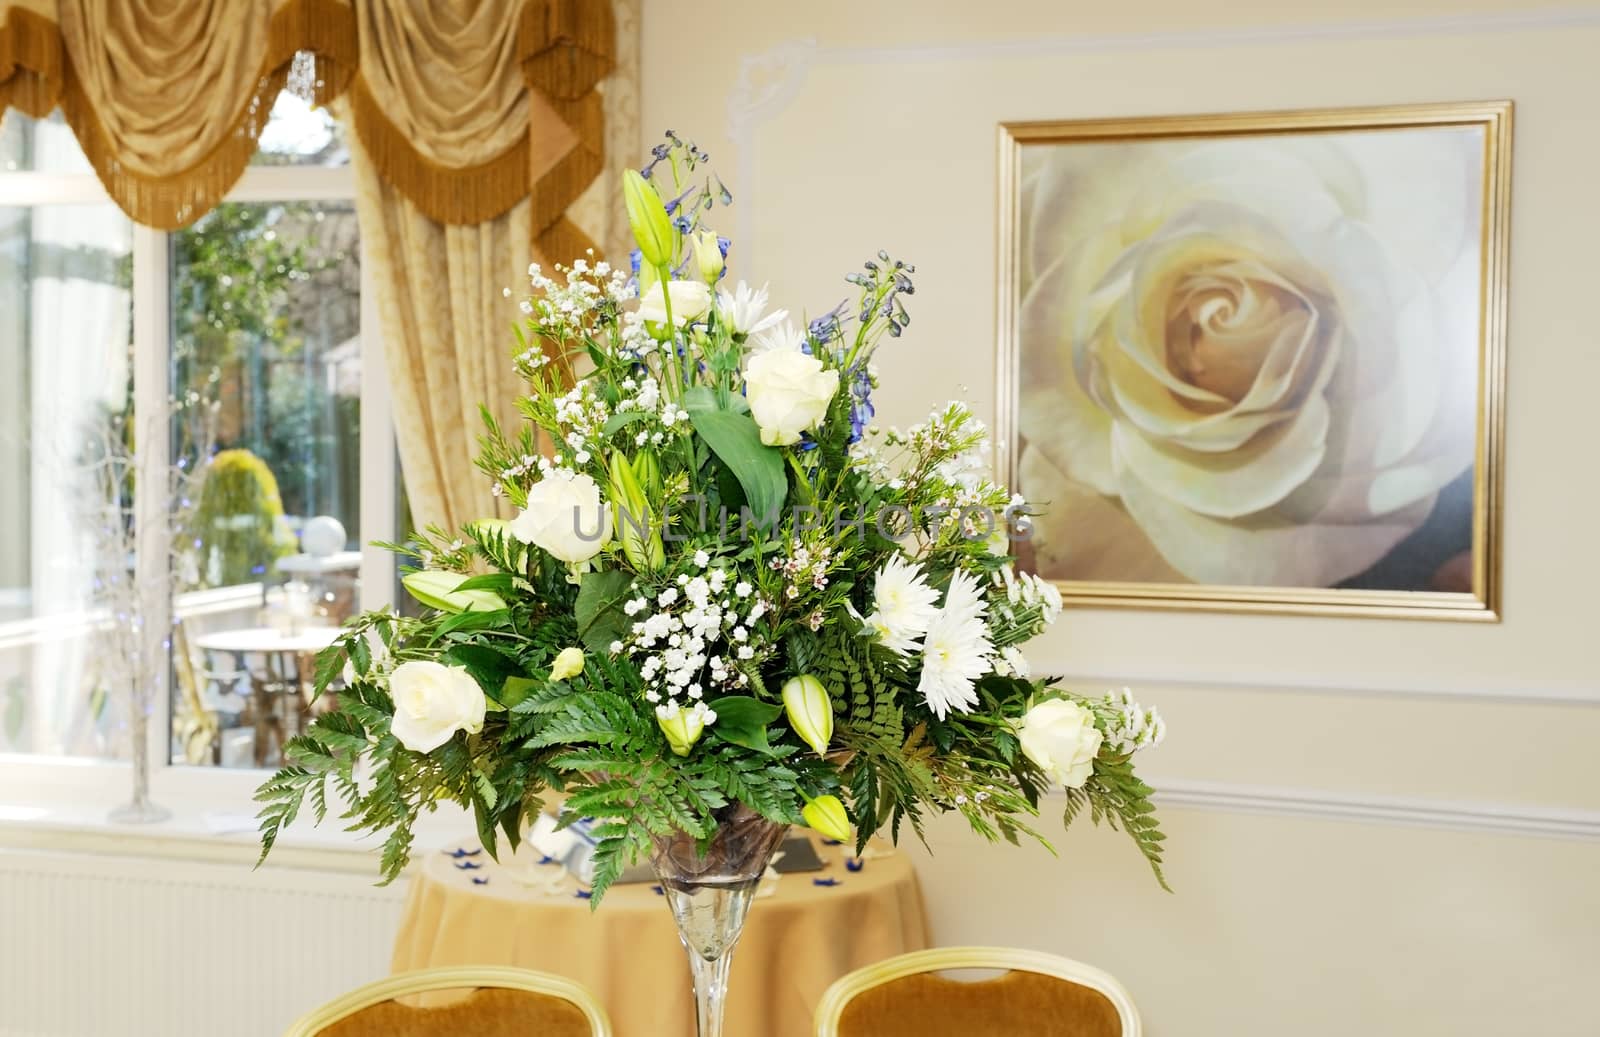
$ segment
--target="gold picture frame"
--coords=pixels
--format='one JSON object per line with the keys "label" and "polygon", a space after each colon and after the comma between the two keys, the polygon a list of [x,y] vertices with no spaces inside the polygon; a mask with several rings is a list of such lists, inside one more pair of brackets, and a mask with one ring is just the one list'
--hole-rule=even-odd
{"label": "gold picture frame", "polygon": [[[1154,547],[1157,557],[1143,572],[1164,568],[1189,579],[1120,579],[1094,568],[1115,568],[1107,559],[1121,556],[1122,551],[1081,552],[1081,566],[1066,549],[1057,552],[1058,559],[1037,565],[1037,571],[1054,582],[1068,605],[1484,621],[1498,621],[1501,597],[1501,527],[1503,517],[1504,422],[1505,423],[1505,336],[1507,311],[1513,104],[1510,100],[1209,115],[1004,123],[999,127],[997,466],[1010,485],[1029,495],[1029,477],[1035,471],[1044,473],[1035,481],[1069,487],[1073,501],[1086,500],[1085,516],[1100,503],[1111,502],[1115,522],[1131,521],[1149,541],[1128,554],[1147,554],[1146,546]],[[1314,522],[1297,527],[1292,520],[1252,516],[1216,518],[1217,509],[1194,516],[1193,534],[1170,532],[1176,524],[1165,520],[1168,515],[1186,515],[1181,509],[1190,506],[1184,494],[1205,494],[1192,472],[1208,472],[1219,463],[1210,454],[1187,451],[1189,441],[1182,441],[1180,449],[1163,443],[1150,471],[1165,472],[1168,457],[1179,457],[1175,465],[1190,464],[1186,459],[1198,458],[1190,468],[1173,468],[1171,500],[1158,497],[1150,513],[1164,518],[1141,525],[1129,500],[1151,500],[1148,484],[1141,481],[1133,496],[1116,494],[1116,485],[1106,488],[1103,479],[1117,480],[1133,466],[1114,456],[1110,466],[1095,460],[1093,472],[1111,474],[1082,484],[1070,473],[1078,462],[1068,443],[1069,435],[1052,431],[1056,414],[1075,416],[1070,402],[1053,411],[1024,397],[1038,397],[1053,385],[1071,380],[1068,392],[1056,394],[1072,400],[1091,400],[1087,410],[1103,409],[1083,421],[1105,422],[1111,433],[1105,439],[1108,444],[1130,442],[1117,422],[1143,422],[1133,430],[1143,438],[1149,427],[1148,411],[1116,412],[1117,401],[1130,399],[1113,384],[1118,371],[1132,371],[1130,378],[1145,378],[1151,357],[1162,370],[1148,376],[1161,385],[1171,377],[1174,304],[1168,301],[1168,309],[1141,308],[1142,297],[1125,302],[1133,317],[1115,324],[1110,316],[1097,322],[1100,306],[1123,305],[1121,302],[1102,304],[1101,297],[1123,291],[1132,295],[1134,286],[1157,282],[1153,276],[1141,282],[1125,270],[1115,278],[1107,272],[1096,281],[1100,253],[1113,254],[1115,249],[1101,246],[1105,238],[1046,237],[1037,228],[1081,202],[1084,207],[1114,196],[1121,181],[1113,173],[1141,159],[1150,150],[1137,146],[1161,142],[1164,156],[1197,154],[1201,145],[1215,142],[1227,146],[1248,142],[1257,153],[1270,157],[1270,149],[1318,148],[1350,151],[1369,148],[1385,155],[1408,147],[1434,147],[1441,138],[1430,136],[1424,138],[1390,137],[1404,131],[1459,131],[1450,138],[1458,152],[1453,159],[1468,172],[1461,197],[1466,201],[1452,210],[1459,214],[1461,250],[1449,278],[1458,293],[1470,285],[1473,220],[1476,220],[1476,362],[1470,368],[1475,373],[1475,398],[1469,443],[1465,427],[1447,433],[1462,464],[1470,450],[1470,466],[1455,476],[1452,501],[1466,501],[1465,480],[1470,479],[1470,535],[1463,533],[1460,514],[1452,517],[1456,534],[1467,547],[1452,557],[1450,568],[1440,567],[1436,574],[1448,573],[1455,586],[1438,590],[1436,575],[1427,587],[1359,586],[1373,570],[1363,570],[1357,579],[1330,580],[1327,586],[1259,580],[1213,582],[1188,576],[1189,570],[1224,570],[1229,558],[1267,572],[1271,556],[1248,554],[1249,537],[1259,538],[1265,529],[1278,546],[1292,542],[1291,534],[1336,528]],[[1197,412],[1209,420],[1215,412],[1242,405],[1240,393],[1219,398],[1212,389],[1188,387],[1160,406],[1200,406],[1198,399],[1209,409]],[[1185,371],[1207,372],[1215,382],[1227,365],[1219,344],[1207,370],[1198,358],[1204,338],[1211,331],[1190,331]],[[1459,324],[1448,336],[1449,320],[1462,318],[1465,307],[1447,308],[1434,338],[1426,340],[1438,353],[1450,352],[1437,344],[1460,343],[1455,352],[1464,352],[1469,336]],[[1152,353],[1150,345],[1132,362],[1127,360],[1126,320],[1132,320],[1136,337],[1139,330],[1154,328],[1162,353]],[[1180,560],[1190,567],[1181,571],[1148,531],[1158,529],[1164,537],[1187,536],[1180,544],[1189,555]],[[1368,520],[1372,529],[1386,522],[1392,527],[1400,525],[1376,510],[1381,496],[1374,476],[1364,504],[1378,517]],[[1330,451],[1344,447],[1357,436],[1348,430],[1358,427],[1351,416],[1344,419],[1345,438],[1322,444],[1323,459],[1312,463],[1326,465]],[[1418,497],[1405,513],[1430,515],[1442,489],[1433,498]],[[1292,556],[1285,569],[1321,565],[1315,552]],[[1213,536],[1235,552],[1207,556],[1199,549]],[[1042,524],[1036,545],[1018,545],[1025,562],[1037,546],[1042,556],[1047,545]],[[1219,481],[1215,497],[1206,497],[1201,506],[1214,499],[1226,508],[1229,499],[1221,488],[1233,484]],[[1061,541],[1072,542],[1070,513],[1055,534]],[[1314,307],[1309,317],[1294,311],[1305,329],[1319,327]],[[1469,188],[1475,176],[1481,194],[1481,206],[1471,206]],[[1340,429],[1337,405],[1324,403],[1334,414],[1331,427],[1323,415],[1325,435],[1328,428]],[[1177,212],[1177,205],[1159,199],[1152,211]],[[1400,424],[1416,421],[1406,397]],[[1465,391],[1448,398],[1453,407],[1465,408]],[[1357,550],[1330,553],[1335,562],[1346,556],[1361,560]],[[1165,425],[1191,435],[1195,423]],[[1089,518],[1079,519],[1081,529],[1103,530]],[[1450,377],[1462,378],[1467,368],[1463,357]],[[1355,376],[1319,384],[1330,386],[1356,383]],[[1116,353],[1101,366],[1096,348]],[[1182,183],[1163,168],[1161,184]],[[1286,441],[1291,434],[1274,424],[1272,434]],[[1069,227],[1081,226],[1077,215],[1062,217]],[[1092,154],[1099,157],[1084,159],[1083,146],[1099,146]],[[1370,347],[1371,354],[1388,349],[1387,357],[1401,352],[1388,347]],[[1141,457],[1142,446],[1128,446],[1130,458]],[[1151,313],[1164,313],[1167,324],[1155,324]],[[1046,191],[1038,185],[1049,184],[1054,205],[1045,201]],[[1205,149],[1215,170],[1217,148]],[[1124,209],[1110,208],[1118,217],[1133,223],[1134,217],[1123,217]],[[1033,363],[1031,354],[1046,353],[1047,361]],[[1062,249],[1062,259],[1046,263],[1054,256],[1050,249]],[[1044,432],[1030,439],[1024,425]],[[1317,500],[1343,500],[1334,491]],[[1082,287],[1082,291],[1056,291],[1057,286]],[[1195,164],[1169,163],[1182,172]],[[1406,241],[1428,241],[1425,235],[1407,236]],[[1481,156],[1481,176],[1470,167]],[[1409,541],[1401,540],[1390,552],[1398,553]],[[1026,192],[1023,183],[1025,166],[1031,179]],[[1159,284],[1178,285],[1177,274]],[[1292,370],[1299,370],[1302,354],[1296,354]],[[1073,271],[1071,278],[1054,272],[1064,268]],[[1128,204],[1150,205],[1148,196]],[[1280,425],[1299,424],[1294,418],[1283,418]],[[1029,330],[1044,329],[1025,342]],[[1262,379],[1265,363],[1252,377]],[[1347,369],[1360,366],[1353,361],[1344,360]],[[1053,448],[1057,462],[1044,457]],[[1036,406],[1039,413],[1025,413],[1026,407]],[[1341,526],[1338,534],[1355,538]],[[1323,324],[1344,316],[1337,312]],[[1340,342],[1348,350],[1349,334]],[[1093,440],[1095,452],[1100,450],[1100,440]],[[1360,407],[1377,406],[1363,399]],[[1337,306],[1338,294],[1327,296]],[[1401,334],[1392,343],[1408,341]],[[1348,528],[1359,532],[1359,521]],[[1049,503],[1040,504],[1048,516]],[[1287,306],[1273,312],[1289,313]],[[1316,393],[1328,393],[1331,389],[1316,389]],[[1286,373],[1291,367],[1273,368]],[[1340,360],[1325,362],[1331,368]],[[1095,185],[1110,186],[1103,192]]]}

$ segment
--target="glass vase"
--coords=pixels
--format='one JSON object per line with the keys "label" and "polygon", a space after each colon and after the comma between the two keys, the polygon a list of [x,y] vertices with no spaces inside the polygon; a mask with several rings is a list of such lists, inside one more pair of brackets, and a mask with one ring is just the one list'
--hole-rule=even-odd
{"label": "glass vase", "polygon": [[723,1037],[723,1021],[731,959],[755,893],[777,847],[781,844],[788,828],[768,821],[740,803],[717,812],[718,828],[703,853],[697,838],[682,832],[655,837],[651,861],[673,915],[692,970],[695,995],[698,1037]]}

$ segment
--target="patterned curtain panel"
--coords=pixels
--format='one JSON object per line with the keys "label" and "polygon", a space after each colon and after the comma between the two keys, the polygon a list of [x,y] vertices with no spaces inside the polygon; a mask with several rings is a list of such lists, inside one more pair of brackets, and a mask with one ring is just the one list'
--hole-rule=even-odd
{"label": "patterned curtain panel", "polygon": [[602,252],[626,229],[607,167],[608,139],[624,160],[637,144],[637,0],[0,0],[0,116],[9,106],[39,117],[59,105],[112,199],[137,222],[163,229],[185,227],[214,207],[243,174],[276,96],[286,86],[316,103],[332,103],[354,129],[359,218],[376,271],[404,474],[416,522],[451,525],[494,513],[495,502],[472,473],[479,399],[508,419],[513,392],[507,340],[518,313],[502,292],[531,262],[571,261],[592,247]]}

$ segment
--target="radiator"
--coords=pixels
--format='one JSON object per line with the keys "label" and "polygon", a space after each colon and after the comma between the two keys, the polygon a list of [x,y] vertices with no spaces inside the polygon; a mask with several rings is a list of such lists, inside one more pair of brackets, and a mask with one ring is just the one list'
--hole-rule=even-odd
{"label": "radiator", "polygon": [[296,1016],[350,989],[386,974],[404,892],[402,883],[383,889],[372,886],[372,872],[348,873],[269,868],[253,873],[246,864],[24,851],[0,852],[0,1036],[15,1037],[278,1037]]}

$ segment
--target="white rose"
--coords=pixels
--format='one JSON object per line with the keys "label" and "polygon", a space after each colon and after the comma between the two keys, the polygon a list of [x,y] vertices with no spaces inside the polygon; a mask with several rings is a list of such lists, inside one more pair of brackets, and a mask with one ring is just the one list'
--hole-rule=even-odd
{"label": "white rose", "polygon": [[820,361],[797,350],[772,350],[751,357],[745,374],[746,396],[753,415],[761,431],[762,443],[771,446],[791,445],[799,441],[801,432],[814,427],[825,415],[830,401],[838,389],[839,375],[836,370],[824,370]]}
{"label": "white rose", "polygon": [[1080,788],[1090,775],[1103,738],[1102,733],[1095,725],[1091,711],[1078,703],[1065,699],[1049,699],[1030,708],[1015,728],[1024,754],[1045,773],[1066,788]]}
{"label": "white rose", "polygon": [[638,308],[638,315],[645,320],[658,323],[665,323],[667,319],[666,301],[670,297],[672,321],[675,326],[681,326],[702,316],[709,310],[711,303],[711,291],[705,283],[698,281],[674,280],[668,282],[665,297],[660,280],[652,285],[641,298]]}
{"label": "white rose", "polygon": [[487,699],[477,683],[464,668],[446,666],[432,661],[409,661],[397,666],[390,678],[390,692],[396,708],[390,730],[403,745],[414,752],[427,753],[443,746],[458,730],[476,734],[483,728]]}
{"label": "white rose", "polygon": [[1021,487],[1073,523],[1036,544],[1041,566],[1070,578],[1325,587],[1370,568],[1424,521],[1442,489],[1473,463],[1480,213],[1474,171],[1482,140],[1442,131],[1260,141],[1177,141],[1116,148],[1046,149],[1023,172],[1032,218],[1024,234],[1022,329],[1031,351],[1023,398]]}
{"label": "white rose", "polygon": [[572,563],[587,561],[600,551],[611,538],[611,521],[609,510],[601,503],[599,485],[587,474],[567,475],[553,473],[529,489],[526,508],[510,522],[510,532],[519,541],[536,545],[563,562]]}

